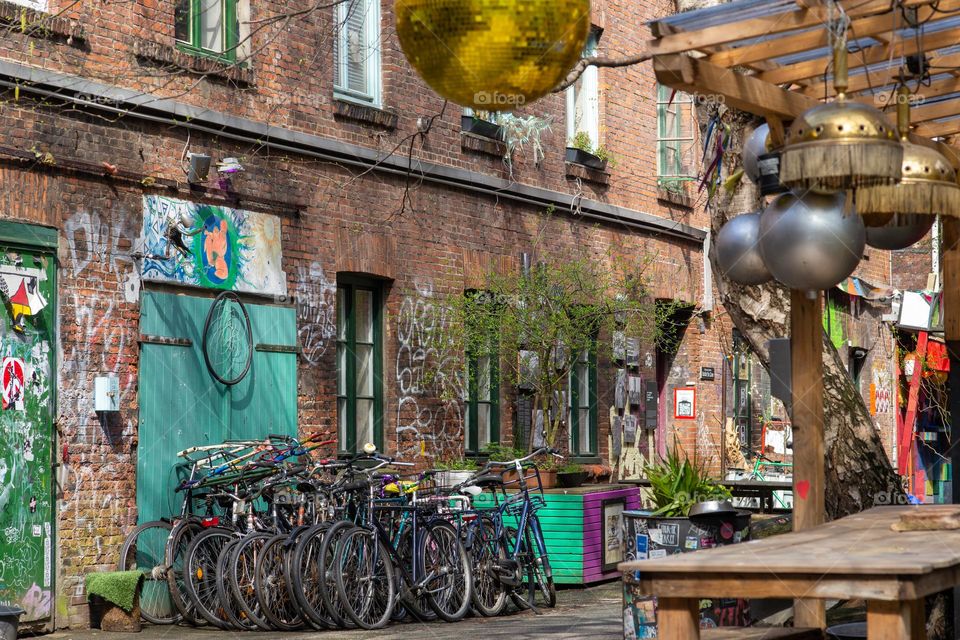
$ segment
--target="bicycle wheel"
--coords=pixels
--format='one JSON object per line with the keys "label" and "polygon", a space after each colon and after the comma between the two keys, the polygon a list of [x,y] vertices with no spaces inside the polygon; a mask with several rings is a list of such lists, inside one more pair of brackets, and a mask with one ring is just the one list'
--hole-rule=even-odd
{"label": "bicycle wheel", "polygon": [[427,525],[419,545],[418,560],[422,575],[428,579],[425,584],[427,599],[431,607],[444,621],[455,622],[463,618],[469,610],[472,597],[472,573],[469,558],[456,528],[446,521],[436,521]]}
{"label": "bicycle wheel", "polygon": [[527,567],[527,584],[529,601],[535,604],[552,608],[556,606],[557,596],[552,571],[540,531],[540,526],[536,516],[531,516],[525,531],[526,547],[529,553],[530,561]]}
{"label": "bicycle wheel", "polygon": [[350,530],[356,526],[350,522],[342,521],[333,524],[323,537],[318,570],[323,579],[319,583],[319,588],[325,611],[338,627],[344,628],[354,625],[339,597],[333,568],[335,563],[337,545],[342,537]]}
{"label": "bicycle wheel", "polygon": [[216,298],[207,315],[202,336],[202,351],[206,365],[212,377],[225,386],[231,386],[240,382],[247,374],[251,366],[254,348],[251,325],[248,312],[236,293],[229,291],[223,291]]}
{"label": "bicycle wheel", "polygon": [[370,630],[384,627],[390,620],[395,602],[394,568],[386,546],[369,530],[356,527],[343,535],[337,545],[333,567],[338,594],[345,611],[351,620],[361,628]]}
{"label": "bicycle wheel", "polygon": [[255,624],[257,628],[268,631],[272,628],[260,609],[255,590],[255,565],[263,546],[272,535],[267,533],[253,533],[243,538],[233,551],[229,570],[230,589],[235,603],[245,615],[248,620]]}
{"label": "bicycle wheel", "polygon": [[330,629],[336,626],[333,620],[325,609],[320,589],[321,582],[320,557],[324,536],[330,527],[330,523],[322,523],[310,528],[300,536],[294,548],[288,568],[287,586],[302,615],[309,624],[318,630]]}
{"label": "bicycle wheel", "polygon": [[488,515],[478,518],[469,533],[470,539],[469,555],[470,553],[473,578],[473,606],[480,615],[487,617],[494,617],[501,614],[506,605],[507,591],[499,578],[499,571],[508,554],[502,540],[496,536],[495,522]]}
{"label": "bicycle wheel", "polygon": [[233,628],[240,630],[257,630],[256,624],[249,620],[246,615],[236,602],[230,589],[229,570],[233,552],[242,540],[236,537],[225,546],[218,559],[217,568],[217,594],[228,620]]}
{"label": "bicycle wheel", "polygon": [[[398,591],[401,595],[403,606],[413,618],[424,622],[436,620],[437,615],[430,605],[423,588],[418,589],[416,584],[405,584],[406,579],[401,571],[396,571],[398,583]],[[422,577],[422,569],[414,564],[416,556],[412,532],[412,528],[406,528],[395,545],[400,564],[412,579],[419,581]]]}
{"label": "bicycle wheel", "polygon": [[143,572],[145,577],[140,596],[141,617],[148,622],[159,625],[175,624],[183,618],[172,601],[167,581],[167,567],[165,563],[165,548],[173,527],[169,522],[159,521],[151,521],[138,526],[127,536],[121,549],[118,570],[124,571],[135,570]]}
{"label": "bicycle wheel", "polygon": [[184,567],[184,589],[196,612],[210,624],[228,630],[231,624],[218,595],[217,586],[219,577],[217,573],[218,563],[222,550],[236,538],[232,531],[218,527],[204,530],[193,538],[186,552]]}
{"label": "bicycle wheel", "polygon": [[195,520],[184,520],[173,527],[165,551],[165,560],[168,568],[167,575],[168,586],[172,602],[180,613],[183,620],[195,626],[203,626],[208,623],[195,611],[192,601],[187,597],[183,583],[184,577],[184,562],[187,549],[193,538],[203,530],[202,526]]}
{"label": "bicycle wheel", "polygon": [[286,566],[288,562],[289,547],[287,545],[289,534],[278,534],[265,543],[255,564],[255,593],[262,613],[274,628],[283,631],[294,631],[303,627],[304,621],[294,599],[290,597],[286,581]]}

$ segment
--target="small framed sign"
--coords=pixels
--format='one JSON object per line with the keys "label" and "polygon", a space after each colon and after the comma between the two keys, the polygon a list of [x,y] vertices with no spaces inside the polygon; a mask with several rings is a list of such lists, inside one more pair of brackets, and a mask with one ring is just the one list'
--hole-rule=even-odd
{"label": "small framed sign", "polygon": [[712,367],[701,367],[700,372],[700,379],[703,381],[715,381],[715,369]]}
{"label": "small framed sign", "polygon": [[695,419],[696,415],[696,389],[693,387],[674,388],[674,419]]}

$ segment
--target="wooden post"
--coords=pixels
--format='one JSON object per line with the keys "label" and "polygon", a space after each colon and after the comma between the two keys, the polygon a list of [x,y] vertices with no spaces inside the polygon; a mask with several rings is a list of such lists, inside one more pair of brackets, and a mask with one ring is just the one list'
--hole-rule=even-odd
{"label": "wooden post", "polygon": [[[811,293],[793,290],[791,294],[791,353],[793,460],[793,527],[796,532],[823,524],[825,520],[825,445],[823,411],[823,334],[820,292]],[[798,600],[794,600],[794,625],[798,627],[825,628],[825,608],[822,600]]]}
{"label": "wooden post", "polygon": [[924,640],[926,636],[925,624],[922,618],[924,609],[922,600],[912,601],[877,601],[869,600],[867,604],[867,637],[871,640]]}
{"label": "wooden post", "polygon": [[695,640],[700,638],[699,615],[699,599],[691,598],[675,598],[659,597],[657,601],[657,639],[662,640]]}
{"label": "wooden post", "polygon": [[[941,313],[944,320],[944,330],[950,370],[948,376],[948,407],[951,416],[960,416],[960,220],[944,216],[942,220],[942,268],[941,289],[943,293],[943,306]],[[953,504],[960,504],[960,480],[957,475],[960,464],[960,447],[952,446],[949,453],[951,465],[951,495]],[[960,588],[953,588],[953,620],[956,629],[960,624]],[[950,427],[951,442],[955,443],[960,442],[960,419],[952,418]]]}

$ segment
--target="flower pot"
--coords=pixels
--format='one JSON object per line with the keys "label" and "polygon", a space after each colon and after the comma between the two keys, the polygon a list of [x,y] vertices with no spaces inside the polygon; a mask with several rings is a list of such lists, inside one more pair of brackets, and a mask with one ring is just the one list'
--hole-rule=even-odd
{"label": "flower pot", "polygon": [[559,473],[557,475],[558,486],[565,488],[580,487],[587,478],[589,474],[584,471]]}
{"label": "flower pot", "polygon": [[475,471],[465,470],[447,470],[439,472],[435,475],[435,479],[437,486],[450,488],[465,482],[475,475]]}
{"label": "flower pot", "polygon": [[607,166],[607,161],[601,159],[597,156],[584,150],[572,147],[566,147],[566,161],[572,163],[577,164],[601,171],[605,171]]}
{"label": "flower pot", "polygon": [[483,119],[468,115],[461,116],[461,127],[463,132],[467,132],[476,135],[497,140],[502,140],[503,134],[503,130],[501,126]]}
{"label": "flower pot", "polygon": [[[548,471],[540,470],[539,474],[542,488],[544,489],[548,489],[557,487],[557,472],[553,470]],[[529,483],[534,481],[528,481]]]}

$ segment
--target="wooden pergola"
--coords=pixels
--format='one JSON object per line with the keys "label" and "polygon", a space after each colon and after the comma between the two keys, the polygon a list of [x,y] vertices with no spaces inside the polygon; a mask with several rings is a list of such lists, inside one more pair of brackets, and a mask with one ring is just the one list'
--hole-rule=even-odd
{"label": "wooden pergola", "polygon": [[[845,15],[848,22],[849,98],[879,107],[896,120],[895,89],[904,82],[917,98],[911,113],[911,141],[938,149],[960,171],[960,150],[953,137],[960,135],[960,0],[837,0],[833,6],[822,0],[738,0],[722,5],[667,17],[651,24],[654,38],[647,46],[659,83],[692,94],[722,97],[727,105],[766,118],[774,144],[782,143],[785,127],[808,109],[833,97],[829,22]],[[824,450],[821,299],[795,290],[791,298],[791,335],[794,454],[794,526],[797,531],[824,523]],[[945,335],[950,359],[950,411],[960,417],[960,219],[944,216],[942,275]],[[797,600],[795,626],[822,628],[824,617],[822,601]],[[951,426],[952,443],[960,442],[960,419]],[[960,447],[950,451],[954,470],[960,468]],[[960,503],[960,482],[953,482],[953,503]]]}

